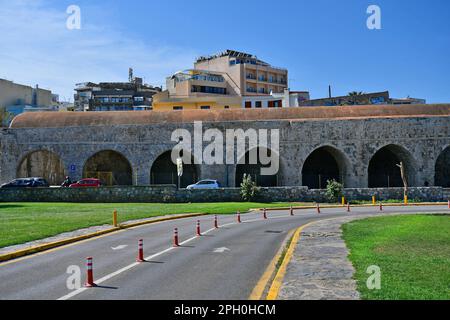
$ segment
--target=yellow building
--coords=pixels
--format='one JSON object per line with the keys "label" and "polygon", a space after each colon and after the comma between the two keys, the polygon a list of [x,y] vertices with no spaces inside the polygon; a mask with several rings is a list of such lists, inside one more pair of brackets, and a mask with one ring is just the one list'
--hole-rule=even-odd
{"label": "yellow building", "polygon": [[166,79],[167,90],[153,96],[153,110],[158,111],[202,109],[235,109],[243,107],[244,98],[250,96],[262,96],[269,97],[273,94],[282,94],[287,88],[288,73],[286,69],[276,68],[258,59],[254,55],[228,50],[217,55],[198,58],[194,65],[194,69],[178,72]]}
{"label": "yellow building", "polygon": [[166,80],[167,90],[153,96],[153,111],[181,110],[204,109],[204,110],[215,109],[225,109],[240,108],[242,101],[237,90],[227,79],[227,75],[221,72],[211,72],[200,70],[188,70],[181,72],[177,72]]}

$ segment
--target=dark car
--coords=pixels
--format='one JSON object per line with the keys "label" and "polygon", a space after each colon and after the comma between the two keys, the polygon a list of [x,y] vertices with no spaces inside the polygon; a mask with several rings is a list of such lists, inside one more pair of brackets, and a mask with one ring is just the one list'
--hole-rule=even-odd
{"label": "dark car", "polygon": [[0,188],[17,188],[36,187],[49,187],[48,183],[45,179],[41,178],[18,178],[20,179],[15,179],[11,181],[0,186]]}

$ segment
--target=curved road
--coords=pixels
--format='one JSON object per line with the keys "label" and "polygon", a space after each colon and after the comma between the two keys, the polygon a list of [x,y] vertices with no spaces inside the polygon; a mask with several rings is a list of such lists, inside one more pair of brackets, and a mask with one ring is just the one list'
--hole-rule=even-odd
{"label": "curved road", "polygon": [[[97,299],[220,300],[243,300],[248,298],[256,284],[275,255],[289,231],[312,221],[347,215],[346,208],[321,209],[321,215],[317,214],[315,209],[297,210],[294,217],[289,216],[289,211],[268,211],[268,219],[264,220],[261,213],[242,214],[242,223],[238,224],[234,215],[219,215],[219,229],[213,229],[214,216],[205,216],[198,218],[188,218],[157,223],[125,230],[58,248],[42,253],[0,264],[0,299]],[[94,288],[69,290],[66,284],[68,277],[67,268],[73,265],[81,267],[82,284],[85,279],[85,259],[89,256],[93,257],[95,282],[100,286]],[[384,213],[412,212],[450,212],[446,206],[384,207]],[[148,261],[143,263],[135,263],[138,239],[144,239],[144,255]],[[378,207],[354,207],[350,215],[379,213]],[[179,229],[181,247],[175,248],[171,246],[174,227]],[[201,220],[202,237],[195,237],[195,225],[197,220]]]}

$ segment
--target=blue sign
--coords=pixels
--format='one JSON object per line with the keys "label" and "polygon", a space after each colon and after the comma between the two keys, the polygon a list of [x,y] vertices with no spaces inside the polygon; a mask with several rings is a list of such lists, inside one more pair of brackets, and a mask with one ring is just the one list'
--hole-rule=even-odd
{"label": "blue sign", "polygon": [[75,172],[76,170],[76,166],[72,164],[71,166],[70,164],[70,170],[71,172]]}

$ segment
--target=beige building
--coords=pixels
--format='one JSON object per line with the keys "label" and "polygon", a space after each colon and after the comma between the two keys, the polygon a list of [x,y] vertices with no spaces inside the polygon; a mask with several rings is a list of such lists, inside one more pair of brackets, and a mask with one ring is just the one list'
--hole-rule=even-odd
{"label": "beige building", "polygon": [[51,106],[53,97],[52,92],[49,90],[42,89],[37,87],[33,88],[29,86],[18,84],[8,80],[0,79],[0,107],[6,107],[18,105],[48,106]]}
{"label": "beige building", "polygon": [[267,63],[250,54],[231,50],[227,50],[219,54],[207,57],[199,57],[193,67],[196,69],[226,73],[231,79],[234,85],[238,88],[240,96],[253,95],[269,95],[271,92],[276,93],[283,93],[284,89],[288,88],[288,72],[286,69],[274,67]]}
{"label": "beige building", "polygon": [[286,69],[276,68],[258,59],[254,55],[228,50],[222,53],[208,57],[200,57],[194,64],[194,68],[176,73],[166,80],[167,91],[156,94],[153,98],[153,110],[157,111],[172,110],[201,109],[205,110],[214,109],[233,109],[242,108],[242,102],[245,97],[256,96],[271,97],[271,94],[284,94],[287,85],[288,73]]}

